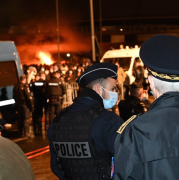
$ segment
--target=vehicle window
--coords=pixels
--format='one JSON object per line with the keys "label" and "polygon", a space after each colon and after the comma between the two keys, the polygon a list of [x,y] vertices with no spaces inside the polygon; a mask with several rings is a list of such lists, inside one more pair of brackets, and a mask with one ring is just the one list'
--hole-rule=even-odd
{"label": "vehicle window", "polygon": [[15,62],[16,61],[3,61],[5,62],[0,62],[0,87],[10,86],[15,84],[18,83],[18,79],[17,68]]}
{"label": "vehicle window", "polygon": [[113,63],[114,65],[117,61],[120,65],[120,67],[121,67],[125,70],[123,71],[128,71],[128,70],[130,66],[131,61],[131,57],[123,57],[121,58],[106,58],[105,57],[104,62]]}

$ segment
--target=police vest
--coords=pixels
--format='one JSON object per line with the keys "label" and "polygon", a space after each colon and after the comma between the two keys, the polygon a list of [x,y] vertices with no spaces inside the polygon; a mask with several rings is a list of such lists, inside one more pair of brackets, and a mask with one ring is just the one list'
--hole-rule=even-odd
{"label": "police vest", "polygon": [[44,81],[38,81],[34,82],[33,86],[34,84],[34,88],[33,89],[35,98],[39,99],[40,98],[44,98],[45,97],[46,89],[46,82]]}
{"label": "police vest", "polygon": [[111,154],[109,153],[96,150],[91,139],[91,131],[94,123],[96,119],[99,115],[104,109],[98,106],[99,107],[91,107],[87,109],[82,112],[68,112],[68,107],[66,110],[62,110],[60,114],[53,120],[52,137],[53,144],[56,151],[57,156],[57,160],[60,164],[61,169],[63,172],[65,180],[71,179],[76,180],[100,180],[104,179],[109,180],[111,173]]}
{"label": "police vest", "polygon": [[52,78],[48,83],[48,95],[51,96],[62,96],[63,95],[62,84],[60,80],[55,78]]}

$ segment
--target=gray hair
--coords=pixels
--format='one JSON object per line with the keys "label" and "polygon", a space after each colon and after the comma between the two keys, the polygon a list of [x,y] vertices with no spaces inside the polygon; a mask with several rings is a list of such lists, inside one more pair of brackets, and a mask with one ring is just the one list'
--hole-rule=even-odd
{"label": "gray hair", "polygon": [[93,89],[93,87],[97,84],[99,84],[103,87],[107,86],[106,85],[107,80],[105,78],[101,78],[96,80],[95,80],[91,82],[91,83],[86,86],[87,87]]}
{"label": "gray hair", "polygon": [[158,79],[153,76],[151,76],[154,83],[154,87],[159,91],[159,93],[163,94],[164,93],[173,91],[175,92],[179,92],[179,82],[171,82],[163,81]]}

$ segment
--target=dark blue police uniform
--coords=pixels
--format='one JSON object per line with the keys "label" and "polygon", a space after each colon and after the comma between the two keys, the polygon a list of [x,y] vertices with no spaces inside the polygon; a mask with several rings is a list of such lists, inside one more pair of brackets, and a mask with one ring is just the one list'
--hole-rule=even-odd
{"label": "dark blue police uniform", "polygon": [[[91,131],[91,135],[90,135],[95,147],[98,151],[102,151],[105,155],[106,152],[110,154],[111,159],[114,153],[114,142],[117,134],[116,132],[117,130],[123,122],[123,120],[117,115],[113,112],[112,111],[104,110],[99,115],[96,119],[93,126]],[[82,92],[80,96],[74,100],[74,103],[68,108],[68,113],[71,113],[75,111],[84,111],[82,110],[87,109],[90,107],[99,106],[103,108],[103,104],[102,99],[96,92],[88,88],[85,88]],[[56,151],[53,145],[52,138],[52,130],[54,123],[51,123],[48,130],[48,138],[50,143],[51,159],[51,166],[53,173],[59,177],[61,180],[62,172],[57,165],[57,156]]]}
{"label": "dark blue police uniform", "polygon": [[[158,35],[148,39],[142,46],[140,50],[140,56],[147,68],[151,76],[150,78],[150,82],[154,81],[152,77],[155,77],[156,82],[151,85],[151,89],[155,92],[154,94],[157,98],[146,113],[140,116],[133,116],[128,120],[117,130],[118,134],[115,143],[115,152],[114,161],[115,167],[114,180],[179,180],[179,174],[178,168],[179,164],[179,143],[178,139],[179,135],[179,93],[176,85],[174,88],[174,83],[179,83],[179,65],[178,61],[179,53],[179,37],[168,35]],[[157,82],[163,85],[157,86]],[[161,89],[156,92],[155,88]],[[168,82],[171,82],[170,87]],[[163,88],[165,91],[162,93]]]}
{"label": "dark blue police uniform", "polygon": [[[75,99],[72,105],[61,111],[55,118],[50,125],[48,131],[48,137],[50,146],[51,158],[51,168],[53,172],[60,180],[65,179],[82,179],[91,180],[89,179],[97,180],[101,179],[108,180],[111,178],[111,166],[112,158],[114,154],[114,142],[117,134],[116,131],[124,121],[117,115],[114,112],[104,109],[103,100],[100,95],[90,88],[85,87],[80,94],[80,96]],[[111,70],[109,65],[107,72],[111,71],[105,75],[105,76],[109,77],[117,73],[117,68],[113,65],[111,66],[115,68],[115,71]],[[88,78],[88,81],[83,80],[84,84],[91,82]],[[91,81],[99,77],[94,75]],[[93,67],[87,72],[89,73]],[[104,64],[105,67],[108,63]],[[95,69],[100,67],[97,66]]]}

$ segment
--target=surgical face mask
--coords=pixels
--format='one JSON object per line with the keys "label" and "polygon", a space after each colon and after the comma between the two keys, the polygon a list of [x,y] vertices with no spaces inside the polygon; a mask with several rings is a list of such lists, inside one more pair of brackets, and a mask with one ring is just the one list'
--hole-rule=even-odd
{"label": "surgical face mask", "polygon": [[102,97],[103,101],[104,107],[106,109],[111,109],[116,103],[118,99],[118,93],[109,91],[104,88],[101,86],[101,88],[108,92],[109,92],[109,94],[110,98],[108,99],[103,99]]}

